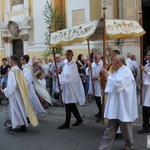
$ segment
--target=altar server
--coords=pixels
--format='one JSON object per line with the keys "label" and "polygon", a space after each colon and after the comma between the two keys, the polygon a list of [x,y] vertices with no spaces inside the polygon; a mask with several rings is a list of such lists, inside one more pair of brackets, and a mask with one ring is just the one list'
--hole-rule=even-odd
{"label": "altar server", "polygon": [[109,75],[108,71],[106,69],[102,69],[101,73],[106,77],[107,81],[106,87],[105,88],[105,92],[109,94],[108,95],[104,114],[104,118],[107,118],[108,120],[101,143],[100,142],[99,150],[107,150],[111,149],[113,140],[114,140],[118,128],[120,125],[122,135],[125,141],[125,143],[123,149],[133,149],[133,136],[132,123],[138,116],[137,106],[136,85],[133,75],[130,69],[126,66],[125,65],[125,60],[123,56],[121,55],[117,55],[113,58],[112,62],[112,66],[115,71],[112,75]]}

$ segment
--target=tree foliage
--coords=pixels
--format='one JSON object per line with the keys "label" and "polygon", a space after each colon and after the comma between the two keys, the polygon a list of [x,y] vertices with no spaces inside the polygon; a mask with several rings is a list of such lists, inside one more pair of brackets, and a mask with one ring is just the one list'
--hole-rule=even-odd
{"label": "tree foliage", "polygon": [[[44,18],[47,29],[47,32],[45,34],[45,40],[46,50],[44,52],[43,56],[46,57],[50,56],[52,52],[52,49],[49,47],[50,43],[50,39],[51,33],[56,31],[61,30],[66,28],[66,25],[65,14],[62,13],[60,8],[57,5],[54,9],[52,6],[52,3],[50,3],[47,1],[43,11]],[[63,48],[61,47],[56,49],[56,53],[62,54],[62,52]]]}

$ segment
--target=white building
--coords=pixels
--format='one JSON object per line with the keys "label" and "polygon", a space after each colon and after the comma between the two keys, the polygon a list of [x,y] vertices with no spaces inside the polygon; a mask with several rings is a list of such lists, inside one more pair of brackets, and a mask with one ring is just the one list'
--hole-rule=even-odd
{"label": "white building", "polygon": [[[45,37],[44,35],[47,29],[46,28],[44,20],[43,11],[47,0],[0,0],[0,59],[9,56],[13,54],[20,56],[23,54],[29,54],[32,58],[32,56],[36,56],[41,59],[42,55],[45,50]],[[60,6],[62,13],[66,14],[67,27],[71,27],[77,25],[97,19],[102,18],[102,6],[104,5],[103,1],[104,1],[107,8],[106,13],[106,18],[124,19],[135,20],[139,20],[139,11],[142,7],[140,6],[141,0],[50,0],[54,6]],[[127,52],[131,52],[137,56],[139,62],[140,49],[140,45],[139,38],[133,38],[131,39],[127,39],[123,40],[123,43],[119,43],[120,47],[116,46],[116,41],[108,41],[108,44],[113,48],[117,49],[121,49],[124,56]],[[79,53],[87,54],[87,44],[85,41],[83,44],[69,47],[65,47],[64,49],[73,49],[75,54],[75,59]],[[150,9],[150,2],[144,0],[143,5],[143,11],[145,14],[149,14]],[[94,47],[99,49],[99,51],[102,46],[101,41],[91,42],[90,45],[92,49]],[[144,21],[144,27],[146,27],[146,31],[148,31],[150,27],[150,21],[147,25],[146,21],[150,18],[143,14]],[[148,40],[150,35],[146,34],[144,37],[144,48],[150,45]],[[8,22],[13,21],[15,22]],[[17,24],[13,23],[16,22]]]}

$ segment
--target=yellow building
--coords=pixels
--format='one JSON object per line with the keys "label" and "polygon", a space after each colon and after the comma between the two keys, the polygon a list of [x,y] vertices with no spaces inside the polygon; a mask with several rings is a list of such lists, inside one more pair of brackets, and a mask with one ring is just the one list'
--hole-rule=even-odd
{"label": "yellow building", "polygon": [[[43,11],[47,0],[0,0],[0,59],[7,57],[13,54],[20,56],[24,54],[29,54],[32,58],[32,56],[36,56],[41,59],[42,55],[46,48],[45,43],[45,36],[46,28],[44,20]],[[53,3],[53,7],[58,6],[61,8],[61,12],[66,14],[67,27],[71,27],[77,25],[97,19],[102,18],[102,7],[104,3],[107,8],[106,13],[106,18],[122,19],[135,20],[139,20],[139,11],[142,7],[143,11],[143,17],[144,29],[148,32],[144,37],[144,50],[149,44],[149,39],[150,39],[149,35],[150,25],[149,18],[150,4],[149,0],[143,0],[141,7],[141,0],[49,0]],[[137,56],[139,62],[140,48],[139,38],[131,38],[133,39],[116,40],[108,41],[108,43],[112,48],[116,48],[121,50],[124,55],[130,51]],[[85,42],[80,45],[68,47],[64,47],[65,51],[67,48],[74,50],[75,56],[75,60],[79,52],[87,56],[87,43]],[[96,42],[90,42],[91,48],[97,48],[101,52],[102,45],[102,41],[98,41]]]}

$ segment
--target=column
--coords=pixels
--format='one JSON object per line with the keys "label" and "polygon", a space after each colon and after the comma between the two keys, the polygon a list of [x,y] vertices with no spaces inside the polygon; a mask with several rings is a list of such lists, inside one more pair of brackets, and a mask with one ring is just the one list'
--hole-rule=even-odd
{"label": "column", "polygon": [[[101,3],[102,8],[104,5],[107,7],[106,14],[106,18],[112,18],[110,19],[114,18],[114,1],[112,0],[102,0]],[[103,14],[103,13],[102,12],[102,14]]]}
{"label": "column", "polygon": [[5,47],[4,45],[5,51],[5,56],[8,57],[9,57],[13,54],[12,49],[12,43],[5,43]]}
{"label": "column", "polygon": [[24,55],[27,54],[28,54],[28,41],[23,41],[23,51]]}
{"label": "column", "polygon": [[24,0],[24,8],[29,8],[29,0]]}
{"label": "column", "polygon": [[119,11],[118,9],[119,15],[118,13],[119,19],[123,19],[124,18],[123,7],[123,0],[120,0],[118,1],[119,5],[119,9],[118,7]]}
{"label": "column", "polygon": [[10,0],[6,0],[6,11],[9,12],[10,10]]}
{"label": "column", "polygon": [[21,38],[23,42],[23,52],[24,54],[28,54],[28,43],[29,35],[28,34],[24,34],[24,36],[23,34]]}

